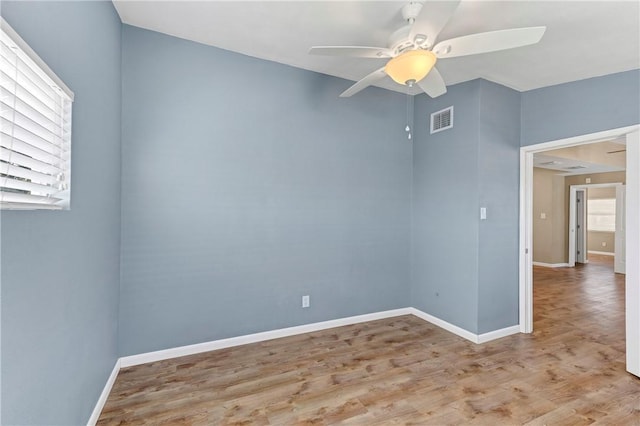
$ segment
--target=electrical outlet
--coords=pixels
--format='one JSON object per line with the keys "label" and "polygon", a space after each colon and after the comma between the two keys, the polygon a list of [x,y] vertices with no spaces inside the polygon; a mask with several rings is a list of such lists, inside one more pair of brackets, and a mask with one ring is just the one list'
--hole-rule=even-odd
{"label": "electrical outlet", "polygon": [[302,296],[302,307],[304,308],[308,308],[310,305],[310,297],[309,295],[306,295]]}
{"label": "electrical outlet", "polygon": [[607,243],[606,242],[602,242],[602,247],[606,247],[607,245]]}

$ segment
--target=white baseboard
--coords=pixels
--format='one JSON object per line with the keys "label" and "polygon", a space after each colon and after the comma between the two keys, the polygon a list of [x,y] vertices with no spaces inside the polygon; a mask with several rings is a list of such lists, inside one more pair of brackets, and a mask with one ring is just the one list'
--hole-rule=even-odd
{"label": "white baseboard", "polygon": [[520,333],[520,325],[516,325],[478,335],[461,328],[441,319],[414,308],[409,308],[412,310],[412,314],[422,319],[474,343],[480,344],[504,337],[514,334]]}
{"label": "white baseboard", "polygon": [[477,335],[466,330],[434,316],[433,316],[415,308],[410,308],[413,315],[448,331],[475,343],[478,343],[478,337]]}
{"label": "white baseboard", "polygon": [[588,254],[593,254],[609,256],[615,256],[615,253],[613,252],[594,251],[588,251]]}
{"label": "white baseboard", "polygon": [[308,324],[229,338],[195,344],[122,357],[118,360],[121,368],[206,352],[231,347],[264,341],[343,326],[398,316],[411,314],[470,341],[474,343],[483,343],[520,332],[520,326],[517,325],[479,335],[475,334],[441,319],[414,308],[402,308],[398,309]]}
{"label": "white baseboard", "polygon": [[411,314],[410,307],[355,316],[274,330],[190,345],[123,357],[120,358],[120,364],[121,368],[157,361],[215,350],[285,337],[359,323],[398,316]]}
{"label": "white baseboard", "polygon": [[535,261],[531,263],[535,266],[540,266],[544,267],[553,268],[568,267],[571,266],[567,263],[554,263],[554,264],[539,262],[535,262]]}
{"label": "white baseboard", "polygon": [[475,342],[480,344],[484,343],[504,337],[515,334],[520,333],[520,325],[516,325],[508,327],[502,329],[496,330],[478,335],[477,342]]}
{"label": "white baseboard", "polygon": [[520,326],[516,325],[502,329],[478,335],[415,308],[409,307],[331,320],[246,335],[179,347],[122,357],[118,359],[88,422],[88,426],[94,426],[99,417],[120,369],[127,367],[189,355],[274,339],[370,321],[411,314],[474,343],[479,344],[520,332]]}
{"label": "white baseboard", "polygon": [[87,426],[95,426],[103,409],[117,376],[121,366],[119,358],[115,364],[113,369],[106,383],[100,396],[88,421]]}

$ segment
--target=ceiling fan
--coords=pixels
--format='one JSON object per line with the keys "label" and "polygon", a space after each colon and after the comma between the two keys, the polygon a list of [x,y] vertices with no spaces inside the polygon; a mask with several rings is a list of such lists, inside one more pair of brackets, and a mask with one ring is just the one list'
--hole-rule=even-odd
{"label": "ceiling fan", "polygon": [[434,98],[447,92],[443,78],[435,67],[436,60],[497,51],[534,44],[540,41],[546,29],[544,26],[509,29],[480,33],[454,38],[436,43],[439,34],[459,6],[460,0],[420,3],[412,2],[403,7],[402,16],[408,23],[393,33],[389,39],[389,47],[345,46],[313,46],[308,53],[316,55],[341,56],[362,58],[389,59],[385,66],[370,73],[343,92],[339,97],[349,97],[387,76],[391,77],[396,83],[411,87],[416,83],[425,93]]}

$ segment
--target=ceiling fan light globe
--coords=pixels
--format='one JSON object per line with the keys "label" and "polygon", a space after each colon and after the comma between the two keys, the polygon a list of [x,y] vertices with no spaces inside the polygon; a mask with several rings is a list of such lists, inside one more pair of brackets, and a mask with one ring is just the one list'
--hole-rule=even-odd
{"label": "ceiling fan light globe", "polygon": [[431,51],[425,50],[412,50],[403,53],[396,57],[389,60],[385,67],[385,71],[396,83],[404,85],[410,82],[414,83],[421,80],[431,71],[437,60],[436,56]]}

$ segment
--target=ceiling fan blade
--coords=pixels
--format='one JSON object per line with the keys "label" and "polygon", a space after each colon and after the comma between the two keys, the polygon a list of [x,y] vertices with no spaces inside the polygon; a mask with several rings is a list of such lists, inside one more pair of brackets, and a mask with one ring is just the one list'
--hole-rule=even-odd
{"label": "ceiling fan blade", "polygon": [[607,152],[607,154],[611,154],[616,153],[626,152],[626,149],[620,149],[622,150],[618,150]]}
{"label": "ceiling fan blade", "polygon": [[354,46],[315,46],[310,48],[308,53],[314,55],[341,56],[363,58],[389,58],[393,56],[393,53],[390,49],[378,47]]}
{"label": "ceiling fan blade", "polygon": [[439,34],[455,12],[460,3],[460,0],[453,0],[449,1],[425,2],[422,7],[411,28],[409,34],[409,40],[415,41],[418,36],[418,42],[421,38],[426,37],[426,47],[433,46]]}
{"label": "ceiling fan blade", "polygon": [[417,83],[420,88],[428,95],[433,98],[440,96],[446,93],[447,89],[444,81],[441,75],[435,67],[427,74],[428,75]]}
{"label": "ceiling fan blade", "polygon": [[440,42],[432,49],[438,58],[449,58],[491,52],[534,44],[539,42],[546,29],[545,25],[538,27],[530,27],[502,30],[474,34],[451,39]]}
{"label": "ceiling fan blade", "polygon": [[339,96],[342,97],[349,97],[359,92],[365,88],[371,85],[377,81],[382,79],[387,76],[383,67],[366,76],[360,80],[350,87]]}

